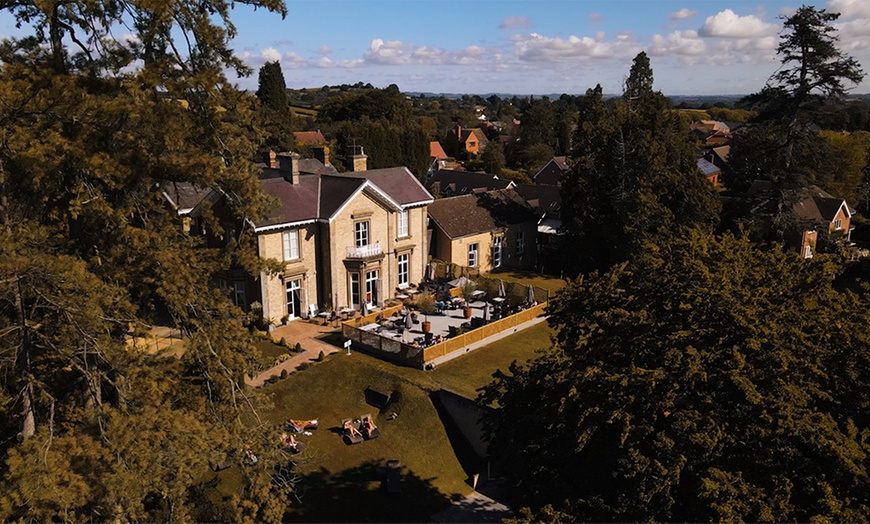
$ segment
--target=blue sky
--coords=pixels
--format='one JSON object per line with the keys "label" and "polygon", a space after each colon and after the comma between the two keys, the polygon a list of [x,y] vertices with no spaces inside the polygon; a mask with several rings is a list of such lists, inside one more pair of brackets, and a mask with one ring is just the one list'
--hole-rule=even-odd
{"label": "blue sky", "polygon": [[[239,32],[231,46],[254,70],[252,77],[233,79],[242,89],[256,89],[258,68],[267,61],[280,60],[288,87],[296,88],[362,82],[381,87],[396,83],[402,91],[539,94],[580,93],[600,82],[607,93],[618,93],[636,53],[647,51],[655,74],[655,88],[669,95],[748,94],[759,90],[780,65],[775,52],[782,26],[781,15],[791,14],[803,2],[744,0],[479,0],[475,1],[433,0],[286,0],[287,18],[237,2],[231,16]],[[842,50],[855,57],[870,74],[870,0],[804,0],[808,4],[843,14],[836,24]],[[0,15],[0,36],[19,34],[7,13]],[[870,80],[865,80],[854,93],[870,93]]]}
{"label": "blue sky", "polygon": [[[403,91],[478,93],[498,92],[531,94],[580,93],[600,82],[608,93],[618,93],[634,56],[641,50],[650,54],[656,88],[668,94],[745,94],[758,91],[780,64],[774,53],[782,23],[777,16],[792,13],[802,3],[781,1],[567,0],[512,1],[504,0],[451,1],[393,0],[289,0],[287,18],[238,6],[234,14],[239,33],[233,47],[255,70],[266,61],[280,60],[288,87],[314,87],[362,81],[381,87],[394,83]],[[842,47],[870,72],[870,0],[830,0],[808,4],[843,14],[837,24]],[[256,89],[256,75],[239,81],[240,87]],[[870,92],[870,82],[866,81],[853,92]]]}

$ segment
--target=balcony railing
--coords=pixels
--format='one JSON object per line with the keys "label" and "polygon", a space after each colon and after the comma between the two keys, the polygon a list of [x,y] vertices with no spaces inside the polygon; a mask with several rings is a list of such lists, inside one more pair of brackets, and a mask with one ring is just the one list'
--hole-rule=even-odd
{"label": "balcony railing", "polygon": [[347,248],[346,253],[347,258],[364,258],[382,255],[382,252],[380,242],[357,247],[352,246]]}

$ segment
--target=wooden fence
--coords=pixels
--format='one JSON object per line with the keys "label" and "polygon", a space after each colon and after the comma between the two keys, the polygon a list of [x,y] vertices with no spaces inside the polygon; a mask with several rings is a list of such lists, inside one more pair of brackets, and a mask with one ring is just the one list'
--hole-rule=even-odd
{"label": "wooden fence", "polygon": [[344,322],[342,326],[342,335],[369,349],[374,355],[400,364],[422,369],[434,361],[455,353],[464,353],[467,347],[490,337],[512,329],[521,324],[543,315],[546,307],[546,302],[490,323],[426,348],[417,347],[374,333],[360,329],[360,327],[375,322],[379,315],[383,318],[390,317],[403,306],[396,306],[352,320]]}

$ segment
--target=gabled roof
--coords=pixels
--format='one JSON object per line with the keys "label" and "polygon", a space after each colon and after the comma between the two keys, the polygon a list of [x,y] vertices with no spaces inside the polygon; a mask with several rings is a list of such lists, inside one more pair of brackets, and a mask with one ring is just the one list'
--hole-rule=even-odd
{"label": "gabled roof", "polygon": [[538,222],[534,212],[515,189],[505,189],[439,199],[432,203],[428,209],[429,217],[451,239],[502,229],[508,226],[525,222]]}
{"label": "gabled roof", "polygon": [[560,184],[561,175],[569,169],[565,156],[556,156],[546,163],[532,178],[537,184],[550,185],[556,186]]}
{"label": "gabled roof", "polygon": [[345,173],[338,176],[345,177],[363,178],[371,182],[394,201],[403,207],[428,204],[434,200],[432,196],[412,173],[405,167],[395,167]]}
{"label": "gabled roof", "polygon": [[[762,202],[758,208],[765,208],[773,212],[780,206],[784,205],[785,209],[789,209],[798,216],[806,219],[823,221],[828,223],[833,222],[841,208],[845,211],[846,216],[851,217],[856,211],[849,207],[844,199],[835,197],[826,192],[817,186],[811,186],[806,188],[798,187],[788,187],[775,191],[774,195]],[[754,181],[748,192],[751,195],[763,195],[774,190],[774,186],[768,181]]]}
{"label": "gabled roof", "polygon": [[478,128],[474,128],[470,129],[462,129],[460,136],[460,142],[464,143],[471,139],[476,140],[478,144],[482,142],[487,142],[488,140],[486,136],[482,130]]}
{"label": "gabled roof", "polygon": [[434,200],[407,168],[399,167],[331,175],[311,174],[300,175],[298,184],[294,184],[281,177],[261,178],[261,187],[266,195],[273,197],[274,203],[266,218],[255,224],[256,230],[270,230],[301,223],[330,220],[356,195],[363,192],[393,209],[399,209],[429,204]]}
{"label": "gabled roof", "polygon": [[211,189],[200,189],[187,182],[166,181],[162,183],[162,191],[164,196],[179,215],[185,215],[190,213],[202,199],[211,192]]}
{"label": "gabled roof", "polygon": [[562,204],[561,191],[559,187],[555,186],[522,184],[517,185],[515,189],[535,211],[539,217],[548,214],[553,214],[557,216],[561,210]]}
{"label": "gabled roof", "polygon": [[308,131],[294,132],[294,135],[298,143],[306,143],[311,144],[322,145],[326,143],[325,138],[319,130],[317,131]]}
{"label": "gabled roof", "polygon": [[511,180],[504,179],[500,179],[496,176],[491,174],[450,170],[437,170],[430,179],[428,184],[431,189],[438,189],[441,193],[451,195],[458,195],[471,193],[475,191],[486,191],[500,189],[505,189],[516,186]]}
{"label": "gabled roof", "polygon": [[449,158],[444,151],[443,147],[441,146],[440,142],[436,141],[430,141],[430,158],[437,159],[444,159]]}

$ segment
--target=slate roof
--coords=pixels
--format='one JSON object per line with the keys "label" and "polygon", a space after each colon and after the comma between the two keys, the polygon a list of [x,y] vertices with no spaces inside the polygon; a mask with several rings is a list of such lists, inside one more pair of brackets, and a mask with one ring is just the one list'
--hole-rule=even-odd
{"label": "slate roof", "polygon": [[569,169],[565,156],[556,156],[549,161],[531,178],[538,184],[555,186],[560,184],[561,175]]}
{"label": "slate roof", "polygon": [[[806,188],[790,187],[776,191],[777,198],[770,198],[761,205],[773,213],[778,205],[784,204],[797,215],[803,218],[828,222],[833,222],[841,206],[845,206],[847,215],[851,217],[856,212],[841,198],[834,197],[817,186],[811,186]],[[751,195],[763,195],[773,190],[773,185],[767,181],[754,181],[748,192]]]}
{"label": "slate roof", "polygon": [[515,189],[505,189],[439,199],[428,206],[429,216],[448,237],[454,239],[475,234],[482,233],[525,222],[538,222],[533,210]]}
{"label": "slate roof", "polygon": [[274,203],[266,218],[256,223],[255,227],[259,229],[296,223],[330,219],[351,197],[367,185],[386,196],[402,207],[427,204],[434,200],[407,168],[399,167],[331,175],[311,174],[300,174],[299,184],[293,184],[282,177],[263,177],[260,181],[263,192],[274,199]]}
{"label": "slate roof", "polygon": [[515,189],[536,212],[539,217],[549,214],[558,216],[562,206],[562,201],[560,188],[556,186],[522,184],[517,185]]}
{"label": "slate roof", "polygon": [[406,167],[395,167],[391,168],[376,169],[358,172],[347,172],[337,176],[363,178],[370,181],[397,203],[403,206],[432,202],[433,197]]}
{"label": "slate roof", "polygon": [[163,195],[167,198],[174,209],[181,215],[188,214],[204,198],[211,192],[211,188],[205,189],[197,188],[188,182],[183,182],[167,181],[162,184]]}
{"label": "slate roof", "polygon": [[439,189],[443,194],[454,195],[458,195],[471,193],[475,191],[486,191],[500,189],[505,189],[515,185],[511,180],[503,179],[499,179],[494,175],[483,173],[449,170],[437,170],[430,179],[428,184],[430,189]]}

